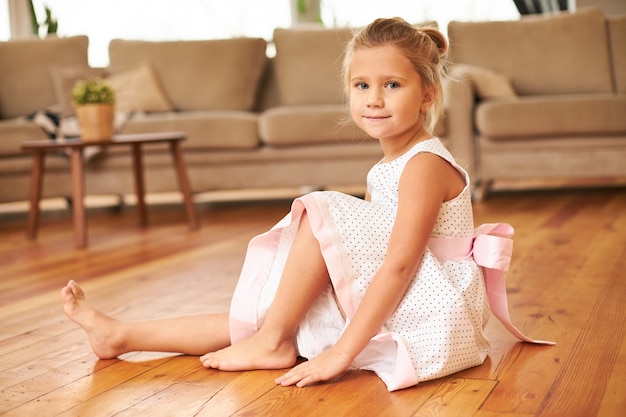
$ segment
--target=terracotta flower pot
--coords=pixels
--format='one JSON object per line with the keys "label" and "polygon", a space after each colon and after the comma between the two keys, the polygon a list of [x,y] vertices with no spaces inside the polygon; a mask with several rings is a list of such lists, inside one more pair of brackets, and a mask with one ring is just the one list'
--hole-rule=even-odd
{"label": "terracotta flower pot", "polygon": [[76,114],[80,128],[81,134],[82,141],[94,141],[112,139],[114,131],[114,105],[108,104],[86,104],[75,107]]}

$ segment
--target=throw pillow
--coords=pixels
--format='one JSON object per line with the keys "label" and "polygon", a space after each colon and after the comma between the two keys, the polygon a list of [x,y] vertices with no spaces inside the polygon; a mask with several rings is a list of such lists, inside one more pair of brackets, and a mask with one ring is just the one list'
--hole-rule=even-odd
{"label": "throw pillow", "polygon": [[457,64],[452,67],[451,74],[454,78],[467,78],[472,82],[476,90],[478,97],[482,99],[507,98],[513,98],[517,97],[511,81],[507,76],[487,68],[478,66],[462,64]]}
{"label": "throw pillow", "polygon": [[66,117],[75,115],[74,108],[72,102],[72,90],[74,85],[77,80],[86,80],[98,77],[104,78],[108,74],[105,68],[96,68],[80,66],[72,66],[70,67],[51,67],[50,71],[57,100],[57,105],[62,117]]}
{"label": "throw pillow", "polygon": [[106,79],[116,93],[116,110],[122,112],[165,112],[173,110],[173,107],[162,88],[155,72],[149,64],[144,64],[134,69],[111,75]]}

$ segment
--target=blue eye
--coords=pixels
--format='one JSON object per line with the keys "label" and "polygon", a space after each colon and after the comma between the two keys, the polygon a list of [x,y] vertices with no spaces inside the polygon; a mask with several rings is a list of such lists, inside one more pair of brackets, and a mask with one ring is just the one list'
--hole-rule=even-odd
{"label": "blue eye", "polygon": [[400,84],[394,81],[390,82],[389,81],[386,85],[386,87],[393,89],[401,87],[400,86]]}
{"label": "blue eye", "polygon": [[355,83],[355,88],[363,90],[367,89],[369,87],[367,83],[363,82],[359,82]]}

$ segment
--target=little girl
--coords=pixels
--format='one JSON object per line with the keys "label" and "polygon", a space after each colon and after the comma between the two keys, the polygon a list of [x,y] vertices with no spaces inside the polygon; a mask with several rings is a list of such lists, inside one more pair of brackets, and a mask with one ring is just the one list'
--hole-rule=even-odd
{"label": "little girl", "polygon": [[[509,323],[502,271],[507,269],[510,256],[512,229],[507,225],[486,225],[474,230],[468,176],[439,141],[429,133],[442,111],[442,81],[447,43],[441,32],[430,28],[417,29],[400,18],[378,19],[357,33],[347,47],[344,70],[351,115],[357,125],[380,142],[384,156],[369,172],[365,200],[336,192],[315,192],[296,199],[289,214],[269,231],[251,240],[229,313],[190,316],[138,322],[117,321],[90,307],[77,283],[71,280],[62,291],[65,313],[87,332],[93,350],[99,358],[113,358],[130,351],[167,351],[201,356],[203,366],[227,371],[291,368],[275,382],[300,387],[335,378],[351,368],[373,370],[392,391],[482,364],[489,350],[483,330],[490,308],[518,338],[531,342]],[[309,359],[293,368],[299,356]]]}

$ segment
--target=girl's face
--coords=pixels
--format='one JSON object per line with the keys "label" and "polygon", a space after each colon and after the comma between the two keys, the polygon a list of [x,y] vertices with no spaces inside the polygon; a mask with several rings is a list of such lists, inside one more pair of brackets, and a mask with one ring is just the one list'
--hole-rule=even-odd
{"label": "girl's face", "polygon": [[432,91],[424,89],[421,78],[409,60],[395,46],[382,46],[372,48],[363,48],[355,51],[350,65],[350,109],[352,118],[358,126],[371,136],[382,140],[389,139],[400,139],[409,140],[423,129],[424,116],[419,112],[427,110],[433,99]]}

